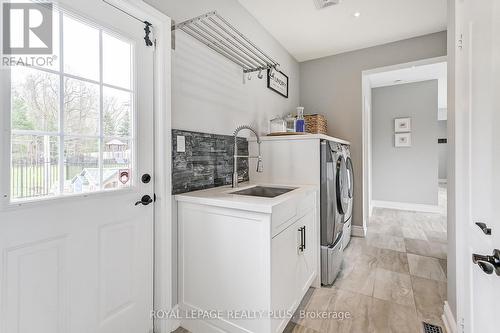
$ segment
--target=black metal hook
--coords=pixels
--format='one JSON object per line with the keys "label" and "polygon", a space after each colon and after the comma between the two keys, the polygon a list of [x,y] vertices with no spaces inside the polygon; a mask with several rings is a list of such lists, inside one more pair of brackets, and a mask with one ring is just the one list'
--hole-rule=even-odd
{"label": "black metal hook", "polygon": [[152,24],[150,22],[146,21],[142,22],[145,24],[144,30],[145,32],[145,36],[144,38],[146,46],[150,47],[153,46],[153,43],[150,38],[151,31],[152,33],[151,28]]}
{"label": "black metal hook", "polygon": [[145,28],[144,29],[145,33],[145,37],[144,38],[146,46],[150,47],[154,45],[154,44],[151,40],[150,36],[151,32],[151,28],[152,24],[148,21],[144,21],[120,8],[117,6],[111,3],[106,0],[101,0],[105,3],[111,6],[129,16],[132,18],[145,24]]}

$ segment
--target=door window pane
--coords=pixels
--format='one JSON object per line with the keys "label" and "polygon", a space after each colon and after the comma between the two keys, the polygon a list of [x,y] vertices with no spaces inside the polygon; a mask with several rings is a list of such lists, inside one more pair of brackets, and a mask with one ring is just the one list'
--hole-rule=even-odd
{"label": "door window pane", "polygon": [[12,68],[11,75],[11,121],[13,130],[28,130],[50,132],[57,132],[59,127],[59,76],[42,71],[25,67],[17,66]]}
{"label": "door window pane", "polygon": [[45,196],[55,195],[59,193],[59,161],[58,157],[59,141],[58,137],[54,136],[24,135],[17,135],[13,134],[11,140],[12,144],[11,171],[11,197],[15,200]]}
{"label": "door window pane", "polygon": [[100,190],[99,145],[99,139],[75,138],[66,138],[64,144],[64,193],[78,193],[91,192]]}
{"label": "door window pane", "polygon": [[66,78],[65,80],[64,95],[64,132],[68,134],[91,135],[99,135],[99,99],[99,85],[79,80]]}
{"label": "door window pane", "polygon": [[61,13],[59,11],[55,10],[53,13],[52,26],[53,24],[52,41],[53,52],[52,62],[47,64],[46,68],[58,71],[60,70],[60,58],[61,54],[60,47],[60,17]]}
{"label": "door window pane", "polygon": [[103,126],[105,136],[110,136],[129,137],[131,134],[131,128],[132,100],[130,92],[104,87],[103,92]]}
{"label": "door window pane", "polygon": [[131,155],[130,142],[121,138],[110,138],[104,140],[103,159],[103,189],[105,190],[129,187],[131,183],[132,172],[131,171]]}
{"label": "door window pane", "polygon": [[124,38],[66,12],[61,14],[55,10],[54,15],[54,65],[44,67],[11,67],[11,114],[11,159],[5,163],[10,166],[10,198],[11,202],[69,194],[87,193],[105,190],[115,190],[131,186],[133,179],[134,108],[133,71],[134,58],[133,43]]}
{"label": "door window pane", "polygon": [[103,33],[103,83],[127,89],[131,89],[131,63],[132,51],[131,44],[118,38],[106,33]]}
{"label": "door window pane", "polygon": [[60,49],[60,12],[54,9],[53,11],[52,24],[52,51],[50,59],[49,58],[43,63],[38,64],[36,62],[34,66],[39,66],[39,68],[48,69],[58,71],[60,70],[60,58],[61,54]]}
{"label": "door window pane", "polygon": [[75,19],[67,15],[63,15],[63,31],[64,71],[67,73],[96,81],[98,81],[100,69],[99,64],[99,30]]}

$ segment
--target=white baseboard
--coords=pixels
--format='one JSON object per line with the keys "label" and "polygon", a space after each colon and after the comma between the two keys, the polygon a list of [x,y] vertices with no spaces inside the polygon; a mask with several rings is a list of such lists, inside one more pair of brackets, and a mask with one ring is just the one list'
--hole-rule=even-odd
{"label": "white baseboard", "polygon": [[457,327],[455,319],[452,313],[448,303],[449,302],[445,301],[444,308],[444,312],[442,316],[442,320],[445,326],[447,333],[457,333]]}
{"label": "white baseboard", "polygon": [[367,228],[366,230],[366,228],[362,226],[352,225],[351,230],[351,235],[355,237],[366,237]]}
{"label": "white baseboard", "polygon": [[398,202],[386,201],[382,201],[372,200],[372,206],[375,207],[391,209],[422,212],[436,213],[440,213],[440,207],[437,205],[414,204],[410,203]]}
{"label": "white baseboard", "polygon": [[191,332],[216,333],[220,333],[227,332],[220,328],[209,323],[205,321],[200,320],[196,320],[192,319],[194,320],[186,320],[182,322],[182,327],[186,329]]}

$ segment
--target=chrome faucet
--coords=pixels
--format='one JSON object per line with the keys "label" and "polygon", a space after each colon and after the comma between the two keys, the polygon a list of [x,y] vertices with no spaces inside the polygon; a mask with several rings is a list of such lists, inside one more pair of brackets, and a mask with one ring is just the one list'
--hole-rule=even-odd
{"label": "chrome faucet", "polygon": [[[238,177],[237,166],[238,158],[247,158],[249,159],[254,158],[258,160],[257,165],[257,169],[256,171],[260,173],[263,172],[263,166],[261,154],[261,141],[259,136],[253,128],[249,126],[244,125],[236,128],[234,132],[234,155],[233,168],[232,187],[237,189],[238,185]],[[251,156],[247,155],[247,156],[238,155],[237,140],[237,136],[242,129],[247,129],[253,132],[257,139],[258,147],[258,156]]]}

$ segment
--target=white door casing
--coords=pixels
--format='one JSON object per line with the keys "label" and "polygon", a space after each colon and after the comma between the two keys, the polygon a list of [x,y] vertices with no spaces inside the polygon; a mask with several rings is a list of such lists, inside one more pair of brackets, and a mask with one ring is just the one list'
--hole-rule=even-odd
{"label": "white door casing", "polygon": [[[489,333],[498,332],[498,325],[495,319],[498,315],[498,301],[500,297],[500,276],[494,273],[488,275],[477,265],[472,262],[472,254],[492,255],[493,249],[500,249],[500,144],[500,111],[498,105],[498,93],[500,86],[500,3],[495,0],[487,0],[479,2],[471,0],[456,0],[457,20],[456,26],[458,39],[456,43],[456,83],[457,87],[455,119],[456,156],[455,160],[456,176],[456,217],[457,239],[457,324],[459,332]],[[491,235],[487,235],[481,231],[475,222],[482,222],[492,229]]]}
{"label": "white door casing", "polygon": [[[153,205],[133,206],[145,194],[153,195],[153,181],[147,184],[140,183],[139,179],[142,173],[154,173],[153,144],[153,113],[154,109],[153,90],[153,50],[144,46],[143,25],[99,0],[81,2],[61,0],[60,5],[103,27],[135,41],[136,111],[136,131],[135,136],[136,162],[132,188],[124,190],[53,199],[14,205],[9,205],[6,198],[2,198],[3,207],[0,213],[0,332],[148,332],[153,328],[150,313],[153,307]],[[2,175],[8,174],[6,159],[9,153],[7,141],[10,137],[7,126],[10,122],[4,112],[0,124],[2,128]],[[6,72],[2,72],[2,104],[10,99]],[[2,193],[7,193],[8,184],[3,176]],[[168,203],[167,197],[163,197],[163,204]]]}

